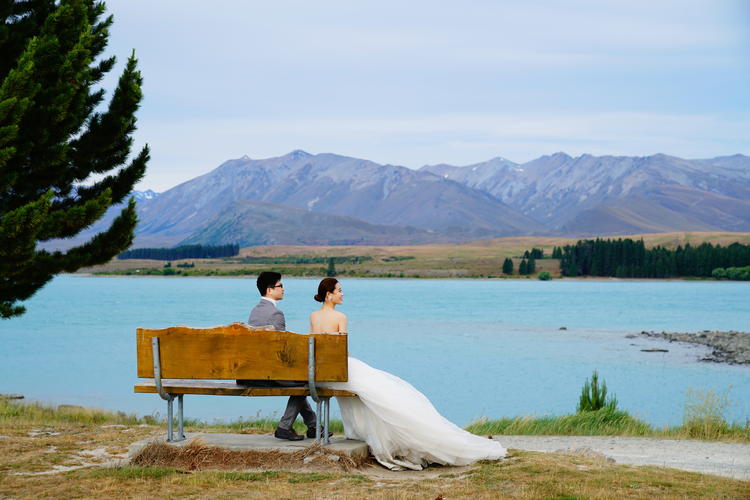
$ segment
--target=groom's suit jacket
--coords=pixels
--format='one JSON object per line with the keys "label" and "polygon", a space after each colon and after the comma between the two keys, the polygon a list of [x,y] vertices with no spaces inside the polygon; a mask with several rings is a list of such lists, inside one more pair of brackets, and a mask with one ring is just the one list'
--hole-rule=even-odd
{"label": "groom's suit jacket", "polygon": [[252,309],[248,319],[248,325],[255,327],[271,325],[278,331],[285,331],[285,317],[282,311],[276,307],[270,300],[261,299],[259,304]]}
{"label": "groom's suit jacket", "polygon": [[[278,331],[284,331],[286,330],[284,313],[268,300],[261,299],[259,304],[254,307],[251,311],[248,320],[249,325],[255,327],[271,325]],[[304,382],[286,381],[249,380],[237,380],[238,383],[261,387],[294,387],[305,386]]]}
{"label": "groom's suit jacket", "polygon": [[[290,430],[298,415],[301,414],[307,428],[316,429],[316,417],[305,396],[290,396],[284,413],[279,422],[279,428]],[[268,300],[261,299],[259,304],[252,309],[247,322],[251,326],[259,326],[272,325],[276,331],[286,331],[285,318],[283,312]],[[237,380],[238,384],[261,387],[301,387],[307,384],[301,381],[250,380]]]}

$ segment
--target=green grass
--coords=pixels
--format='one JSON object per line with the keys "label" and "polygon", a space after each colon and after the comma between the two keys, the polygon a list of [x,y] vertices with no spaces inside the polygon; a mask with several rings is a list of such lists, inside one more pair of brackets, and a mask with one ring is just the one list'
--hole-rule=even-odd
{"label": "green grass", "polygon": [[566,435],[652,437],[678,439],[697,439],[711,441],[725,441],[750,443],[750,421],[744,424],[729,424],[720,417],[703,418],[687,413],[682,425],[674,426],[656,427],[630,416],[627,412],[606,407],[601,410],[575,413],[571,415],[555,416],[505,418],[496,420],[482,419],[471,424],[466,428],[470,432],[481,435]]}
{"label": "green grass", "polygon": [[[743,423],[727,423],[722,415],[728,404],[727,392],[717,394],[711,391],[689,391],[682,425],[676,426],[655,427],[629,415],[626,411],[606,407],[596,411],[586,411],[560,416],[525,416],[493,420],[481,419],[469,425],[466,430],[479,435],[595,435],[693,439],[750,443],[750,419]],[[132,414],[73,406],[52,406],[0,398],[0,425],[26,424],[49,425],[59,424],[92,425],[112,424],[133,425],[145,424],[156,425],[166,425],[165,420],[154,416],[138,417]],[[252,419],[242,419],[227,423],[221,422],[209,423],[194,419],[185,419],[186,431],[272,432],[279,422],[274,418],[260,416]],[[329,428],[333,433],[344,434],[343,421],[331,419]],[[302,422],[296,421],[294,427],[299,434],[307,431]]]}
{"label": "green grass", "polygon": [[[211,480],[242,481],[264,481],[281,477],[287,477],[287,481],[291,483],[303,483],[314,482],[331,479],[333,476],[329,474],[309,473],[296,473],[277,471],[243,472],[232,471],[201,471],[200,474]],[[109,478],[121,480],[140,479],[159,479],[183,473],[172,467],[149,467],[128,465],[119,467],[109,467],[87,471],[83,474],[92,478]]]}
{"label": "green grass", "polygon": [[331,479],[333,476],[329,474],[307,473],[297,473],[288,479],[288,483],[301,483],[314,482]]}
{"label": "green grass", "polygon": [[69,405],[54,406],[37,403],[18,402],[0,397],[0,424],[19,422],[41,424],[52,424],[63,423],[89,425],[110,424],[135,425],[144,423],[149,424],[159,423],[152,417],[140,417],[122,412],[115,412]]}
{"label": "green grass", "polygon": [[85,472],[88,476],[95,478],[101,478],[105,477],[117,479],[158,479],[176,474],[176,469],[169,467],[151,467],[129,466],[123,466],[121,467],[114,467],[97,469]]}
{"label": "green grass", "polygon": [[625,412],[606,407],[601,410],[576,413],[571,415],[557,416],[527,417],[504,418],[497,420],[481,420],[473,423],[466,428],[471,432],[482,435],[488,434],[523,435],[604,435],[645,436],[653,434],[653,429],[648,424],[632,417]]}
{"label": "green grass", "polygon": [[[116,412],[77,406],[63,405],[57,406],[9,399],[0,397],[0,424],[10,424],[18,422],[46,425],[60,424],[93,425],[111,424],[132,425],[146,424],[151,425],[166,425],[166,419],[158,416],[148,415],[141,417],[123,412]],[[260,416],[252,419],[240,419],[229,422],[216,421],[211,423],[197,419],[185,418],[184,423],[186,430],[208,430],[241,432],[246,431],[252,431],[273,432],[278,425],[278,419]],[[339,420],[329,420],[329,430],[338,434],[343,434],[343,422]],[[294,425],[294,429],[299,433],[306,432],[307,428],[299,419]]]}
{"label": "green grass", "polygon": [[278,471],[245,472],[236,472],[232,471],[230,472],[222,472],[214,473],[221,479],[239,481],[257,481],[277,478],[281,473]]}

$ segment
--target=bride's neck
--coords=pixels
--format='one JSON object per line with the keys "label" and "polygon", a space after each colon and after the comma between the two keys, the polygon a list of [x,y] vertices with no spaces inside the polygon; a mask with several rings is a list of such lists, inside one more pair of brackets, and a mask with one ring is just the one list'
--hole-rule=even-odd
{"label": "bride's neck", "polygon": [[323,310],[330,311],[336,310],[335,309],[335,304],[334,304],[330,302],[324,302],[321,309]]}

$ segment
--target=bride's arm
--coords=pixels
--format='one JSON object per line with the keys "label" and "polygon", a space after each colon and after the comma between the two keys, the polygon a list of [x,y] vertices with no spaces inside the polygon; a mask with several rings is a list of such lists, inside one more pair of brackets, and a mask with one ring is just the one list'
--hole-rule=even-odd
{"label": "bride's arm", "polygon": [[340,334],[341,333],[345,334],[348,332],[347,327],[347,320],[346,316],[342,314],[342,316],[339,322],[338,329]]}

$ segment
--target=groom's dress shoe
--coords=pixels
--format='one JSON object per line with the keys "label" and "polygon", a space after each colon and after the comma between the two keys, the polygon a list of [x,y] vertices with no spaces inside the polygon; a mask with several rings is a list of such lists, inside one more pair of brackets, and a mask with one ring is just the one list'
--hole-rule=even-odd
{"label": "groom's dress shoe", "polygon": [[298,434],[292,429],[284,429],[279,427],[275,430],[274,435],[276,438],[288,440],[293,441],[303,440],[305,436]]}
{"label": "groom's dress shoe", "polygon": [[[315,438],[316,436],[316,432],[315,428],[312,428],[308,427],[306,434],[307,438]],[[328,438],[329,437],[333,436],[333,432],[329,432]],[[321,436],[324,437],[323,435],[324,433],[322,427],[321,429]]]}

